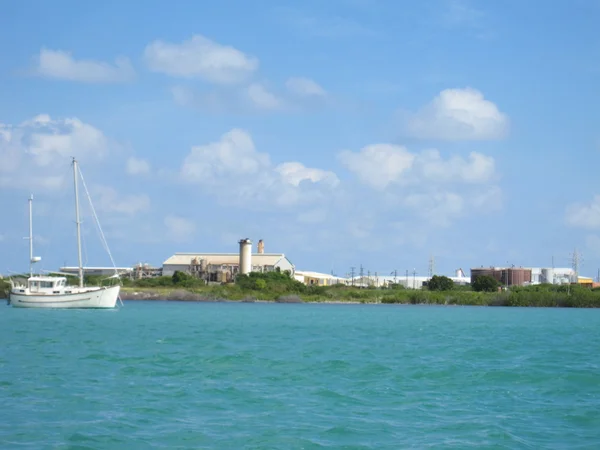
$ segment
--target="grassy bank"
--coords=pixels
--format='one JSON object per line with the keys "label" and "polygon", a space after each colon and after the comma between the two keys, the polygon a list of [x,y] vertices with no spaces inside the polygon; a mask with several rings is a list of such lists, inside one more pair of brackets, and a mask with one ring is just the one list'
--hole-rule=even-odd
{"label": "grassy bank", "polygon": [[[174,276],[140,280],[123,279],[122,298],[126,300],[160,300],[211,301],[220,300],[245,301],[312,302],[317,303],[414,304],[491,306],[545,307],[580,307],[593,308],[600,307],[600,290],[591,290],[580,286],[550,285],[541,285],[511,288],[508,292],[477,292],[468,287],[447,286],[442,290],[420,290],[402,289],[400,285],[395,288],[359,288],[340,285],[328,286],[306,286],[289,277],[286,273],[253,274],[241,277],[233,284],[213,284],[207,285],[202,281],[178,272]],[[0,280],[0,298],[5,297],[8,292],[9,285],[6,280]],[[86,280],[86,284],[98,284],[101,280],[91,278]]]}
{"label": "grassy bank", "polygon": [[205,285],[202,281],[183,276],[177,277],[163,277],[153,280],[127,281],[123,288],[123,299],[164,299],[198,301],[211,300],[304,302],[412,304],[543,307],[600,307],[600,290],[592,290],[579,286],[540,285],[525,287],[515,287],[507,292],[477,292],[468,287],[457,287],[451,286],[445,290],[416,290],[397,288],[359,288],[340,285],[328,286],[306,286],[292,279],[288,275],[276,273],[266,274],[254,274],[238,278],[235,284],[217,285]]}

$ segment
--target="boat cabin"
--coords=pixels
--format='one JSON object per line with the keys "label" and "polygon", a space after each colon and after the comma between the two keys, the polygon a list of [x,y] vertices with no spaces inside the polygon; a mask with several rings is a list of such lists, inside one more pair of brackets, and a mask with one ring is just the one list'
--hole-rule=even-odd
{"label": "boat cabin", "polygon": [[30,277],[28,280],[28,284],[29,292],[34,293],[61,293],[65,289],[67,281],[66,277]]}

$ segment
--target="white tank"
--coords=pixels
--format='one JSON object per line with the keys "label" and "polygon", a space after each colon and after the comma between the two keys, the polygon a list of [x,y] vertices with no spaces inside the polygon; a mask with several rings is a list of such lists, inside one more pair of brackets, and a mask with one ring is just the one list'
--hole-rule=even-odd
{"label": "white tank", "polygon": [[239,241],[240,248],[239,253],[239,266],[240,274],[250,274],[252,267],[251,254],[252,256],[252,242],[247,238]]}
{"label": "white tank", "polygon": [[543,268],[541,272],[542,276],[542,278],[539,282],[545,283],[554,284],[554,272],[553,268]]}

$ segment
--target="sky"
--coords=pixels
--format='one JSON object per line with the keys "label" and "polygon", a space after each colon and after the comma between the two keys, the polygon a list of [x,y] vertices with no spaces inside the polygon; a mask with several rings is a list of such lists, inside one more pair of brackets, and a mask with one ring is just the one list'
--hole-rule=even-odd
{"label": "sky", "polygon": [[[368,0],[245,1],[224,0],[217,2],[136,0],[104,2],[8,0],[0,20],[0,274],[28,269],[28,196],[33,193],[34,254],[42,258],[38,271],[78,264],[71,157],[78,159],[85,184],[117,267],[143,263],[159,266],[175,252],[237,252],[239,239],[265,240],[265,252],[284,253],[298,269],[346,275],[352,268],[388,276],[393,270],[427,275],[432,256],[436,273],[451,275],[456,269],[495,265],[570,267],[573,252],[581,255],[580,274],[596,277],[600,266],[600,52],[600,1],[592,0],[521,1],[432,0],[427,2]],[[110,259],[102,246],[84,187],[80,184],[84,266],[110,266]]]}

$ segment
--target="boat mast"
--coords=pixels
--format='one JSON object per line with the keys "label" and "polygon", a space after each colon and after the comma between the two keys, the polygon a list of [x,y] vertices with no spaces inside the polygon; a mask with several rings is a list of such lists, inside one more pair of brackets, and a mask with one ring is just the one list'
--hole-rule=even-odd
{"label": "boat mast", "polygon": [[83,269],[82,262],[81,241],[81,237],[80,224],[81,226],[79,211],[78,186],[77,177],[78,179],[78,169],[77,162],[74,157],[73,160],[74,184],[75,196],[76,222],[77,230],[77,236],[78,258],[78,264],[79,286],[83,288]]}
{"label": "boat mast", "polygon": [[30,256],[29,260],[30,276],[31,278],[33,275],[33,239],[32,216],[32,207],[33,195],[30,195],[29,202],[29,250]]}

